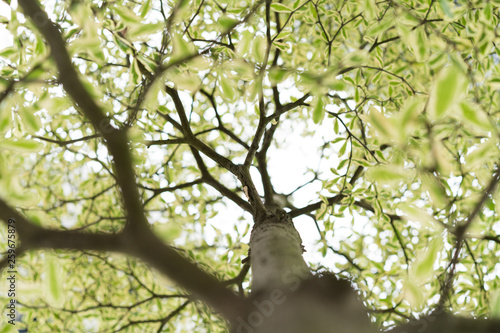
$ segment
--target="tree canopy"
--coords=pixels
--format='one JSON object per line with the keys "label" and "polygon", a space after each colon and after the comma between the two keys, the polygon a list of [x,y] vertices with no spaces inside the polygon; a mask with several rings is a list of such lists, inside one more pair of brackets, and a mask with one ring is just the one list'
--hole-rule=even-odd
{"label": "tree canopy", "polygon": [[[9,325],[3,312],[3,331],[24,328],[29,332],[222,332],[244,306],[252,278],[246,261],[250,231],[255,219],[265,210],[284,209],[301,231],[307,229],[317,237],[310,249],[323,258],[311,264],[314,272],[328,270],[353,282],[376,328],[398,332],[398,326],[434,313],[460,314],[462,318],[489,319],[500,318],[500,195],[496,189],[500,178],[500,98],[499,1],[323,0],[222,0],[68,1],[4,0],[1,22],[13,44],[0,51],[0,207],[2,251],[8,250],[9,223],[15,225],[17,325]],[[278,182],[287,169],[304,170],[300,177]],[[304,159],[296,146],[303,142],[315,160]],[[291,164],[280,163],[280,152],[297,155]],[[9,260],[6,252],[1,262],[5,276]],[[3,304],[8,304],[7,287],[0,291]],[[456,320],[456,332],[468,326]]]}

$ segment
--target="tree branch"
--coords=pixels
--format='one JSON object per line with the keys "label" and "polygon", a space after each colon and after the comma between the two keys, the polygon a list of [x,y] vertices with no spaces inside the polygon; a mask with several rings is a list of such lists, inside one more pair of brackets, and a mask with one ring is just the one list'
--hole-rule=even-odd
{"label": "tree branch", "polygon": [[269,122],[280,117],[283,114],[301,105],[305,105],[305,100],[310,97],[310,96],[309,92],[302,97],[294,102],[283,105],[280,109],[276,110],[275,113],[274,113],[266,118],[266,121]]}
{"label": "tree branch", "polygon": [[207,145],[201,141],[195,136],[190,127],[189,121],[186,115],[184,107],[176,89],[167,86],[166,91],[171,97],[174,103],[180,119],[181,121],[182,131],[185,137],[186,142],[213,160],[221,166],[235,175],[238,176],[239,172],[239,167],[237,166],[231,161],[223,156],[220,155]]}
{"label": "tree branch", "polygon": [[435,316],[431,315],[416,321],[412,321],[408,323],[387,331],[384,333],[467,333],[471,332],[478,333],[493,333],[498,332],[498,328],[500,327],[500,320],[496,319],[488,319],[490,320],[458,317],[450,315],[443,315]]}
{"label": "tree branch", "polygon": [[150,229],[138,229],[135,233],[123,232],[117,234],[89,233],[71,230],[71,231],[46,229],[33,224],[0,199],[0,219],[4,220],[13,219],[18,226],[16,230],[19,234],[23,251],[42,249],[87,250],[123,253],[139,258],[175,281],[194,295],[211,306],[228,320],[232,320],[245,311],[247,306],[244,300],[229,290],[213,276],[205,272],[176,251],[162,242]]}
{"label": "tree branch", "polygon": [[19,3],[25,13],[43,35],[49,44],[51,55],[55,62],[59,73],[59,79],[64,89],[92,123],[97,130],[105,139],[110,153],[113,157],[113,161],[115,166],[119,185],[122,192],[122,196],[127,214],[127,223],[126,228],[147,228],[148,224],[144,213],[135,179],[135,174],[132,168],[132,161],[127,142],[126,132],[115,128],[111,125],[110,120],[104,115],[100,106],[96,103],[80,80],[66,49],[66,44],[59,29],[48,17],[36,0],[20,0]]}

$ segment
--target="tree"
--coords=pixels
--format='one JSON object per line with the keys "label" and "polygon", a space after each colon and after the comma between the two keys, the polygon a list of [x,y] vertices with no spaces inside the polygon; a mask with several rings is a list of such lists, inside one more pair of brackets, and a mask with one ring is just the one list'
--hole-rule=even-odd
{"label": "tree", "polygon": [[[54,1],[18,0],[18,5],[6,0],[11,10],[1,21],[13,37],[13,45],[1,51],[0,163],[2,238],[6,252],[1,262],[8,279],[4,330],[19,328],[29,332],[160,332],[180,331],[289,332],[496,332],[500,330],[499,256],[500,252],[499,195],[499,96],[498,1],[334,1],[320,0],[248,1],[207,0],[151,1]],[[303,179],[289,179],[296,189],[287,192],[275,181],[281,171],[270,166],[292,137],[304,140],[322,132],[324,142],[307,148],[321,158],[321,167],[307,170]],[[305,249],[293,222],[299,218],[320,234],[315,247]],[[303,250],[322,253],[323,263],[309,265],[303,258]],[[234,212],[223,228],[212,223],[227,210]],[[301,194],[306,188],[314,188],[315,199]]]}

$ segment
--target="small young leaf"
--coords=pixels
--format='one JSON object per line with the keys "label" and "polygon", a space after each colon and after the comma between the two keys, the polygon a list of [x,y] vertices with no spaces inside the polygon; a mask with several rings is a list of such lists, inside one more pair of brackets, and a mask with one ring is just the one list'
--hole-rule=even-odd
{"label": "small young leaf", "polygon": [[318,97],[315,105],[313,111],[312,119],[315,124],[319,124],[323,119],[325,114],[324,100],[322,97]]}
{"label": "small young leaf", "polygon": [[132,64],[130,68],[130,83],[134,85],[138,85],[140,82],[142,78],[142,76],[140,68],[138,62],[136,58],[134,58]]}
{"label": "small young leaf", "polygon": [[151,8],[151,5],[152,1],[150,0],[146,0],[141,7],[140,12],[140,16],[144,18],[147,14]]}
{"label": "small young leaf", "polygon": [[292,11],[292,9],[288,7],[287,6],[280,3],[274,3],[272,4],[271,5],[271,9],[276,12],[283,13],[288,13]]}

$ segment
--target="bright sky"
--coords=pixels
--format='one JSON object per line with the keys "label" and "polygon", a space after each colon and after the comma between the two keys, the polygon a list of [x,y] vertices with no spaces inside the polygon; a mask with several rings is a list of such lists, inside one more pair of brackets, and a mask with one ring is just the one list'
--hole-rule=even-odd
{"label": "bright sky", "polygon": [[[11,33],[6,29],[4,25],[0,25],[0,50],[13,45],[13,37]],[[0,18],[5,17],[10,20],[10,12],[11,10],[9,6],[4,2],[0,2]]]}

